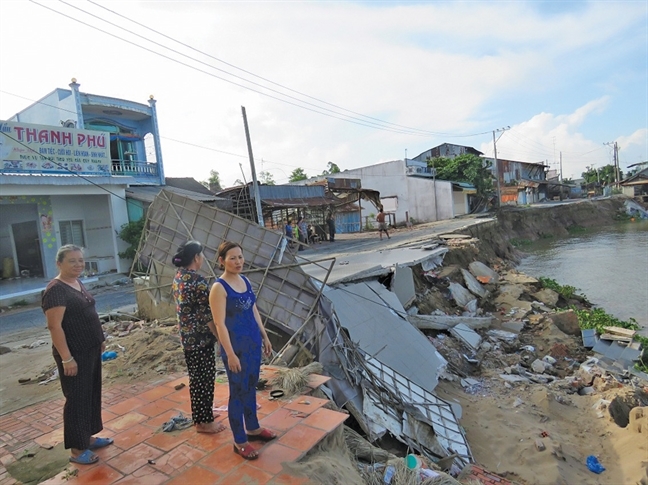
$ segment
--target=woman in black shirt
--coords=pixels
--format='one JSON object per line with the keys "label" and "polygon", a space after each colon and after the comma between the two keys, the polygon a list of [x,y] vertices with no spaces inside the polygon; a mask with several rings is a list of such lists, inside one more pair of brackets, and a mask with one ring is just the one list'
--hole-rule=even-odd
{"label": "woman in black shirt", "polygon": [[86,268],[81,248],[73,245],[65,245],[58,250],[56,260],[59,273],[48,285],[43,294],[42,306],[53,343],[53,355],[58,369],[63,393],[66,399],[63,418],[64,424],[64,443],[66,449],[71,449],[70,461],[79,464],[91,464],[97,462],[98,456],[92,451],[113,444],[112,438],[92,437],[103,429],[101,413],[101,388],[102,384],[101,363],[101,355],[105,348],[104,336],[100,320],[95,308],[95,301],[78,278]]}

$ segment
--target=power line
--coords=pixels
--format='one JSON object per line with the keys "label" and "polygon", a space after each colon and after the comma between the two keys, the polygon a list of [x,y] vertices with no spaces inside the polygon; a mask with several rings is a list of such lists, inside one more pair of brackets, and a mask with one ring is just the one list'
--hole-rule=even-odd
{"label": "power line", "polygon": [[221,59],[161,32],[106,7],[92,0],[87,0],[88,2],[146,29],[154,33],[179,44],[194,51],[217,61],[242,72],[289,91],[313,100],[336,108],[380,123],[433,135],[454,137],[473,136],[475,135],[456,135],[440,132],[434,132],[427,130],[423,130],[382,120],[354,111],[326,101],[291,88],[280,83],[275,82],[269,79],[237,66]]}
{"label": "power line", "polygon": [[[401,129],[390,128],[371,121],[361,120],[294,97],[234,74],[186,55],[118,25],[97,16],[80,8],[60,0],[64,4],[132,34],[170,51],[224,73],[288,98],[294,99],[297,103],[278,97],[222,77],[159,52],[130,40],[124,38],[77,18],[45,5],[29,0],[34,4],[98,31],[166,59],[215,78],[287,104],[301,108],[312,112],[358,125],[396,133],[419,136],[441,135],[455,137],[467,137],[476,136],[488,132],[463,135],[453,135],[422,130],[413,128]],[[381,121],[379,123],[396,125],[388,122]],[[317,109],[310,108],[302,104],[310,105]],[[323,112],[319,110],[329,111],[330,113]]]}

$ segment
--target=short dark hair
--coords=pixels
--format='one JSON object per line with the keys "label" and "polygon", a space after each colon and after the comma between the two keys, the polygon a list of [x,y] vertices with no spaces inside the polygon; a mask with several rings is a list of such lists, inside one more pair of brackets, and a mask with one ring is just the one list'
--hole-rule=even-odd
{"label": "short dark hair", "polygon": [[190,265],[198,254],[202,253],[203,249],[202,244],[199,242],[194,240],[190,240],[180,246],[174,256],[172,260],[173,265],[177,267],[186,267]]}
{"label": "short dark hair", "polygon": [[[217,255],[217,259],[220,260],[221,258],[224,260],[227,254],[231,249],[238,248],[242,250],[241,244],[235,242],[229,241],[223,241],[218,248]],[[219,266],[222,271],[224,268],[224,266],[219,260]]]}

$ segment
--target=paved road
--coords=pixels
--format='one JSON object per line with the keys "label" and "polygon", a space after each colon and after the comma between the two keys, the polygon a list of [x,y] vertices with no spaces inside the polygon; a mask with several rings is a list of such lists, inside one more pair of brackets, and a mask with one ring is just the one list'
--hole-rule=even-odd
{"label": "paved road", "polygon": [[[16,333],[40,328],[45,329],[45,318],[42,311],[39,307],[33,307],[20,310],[15,310],[0,314],[0,338],[4,339],[10,335]],[[135,296],[132,284],[124,287],[106,289],[102,288],[99,294],[95,296],[97,304],[97,309],[100,313],[110,311],[125,306],[135,304]]]}

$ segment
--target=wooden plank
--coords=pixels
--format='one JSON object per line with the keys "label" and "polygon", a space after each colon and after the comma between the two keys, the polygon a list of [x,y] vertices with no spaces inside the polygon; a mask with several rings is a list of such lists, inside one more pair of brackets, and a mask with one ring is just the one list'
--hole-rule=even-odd
{"label": "wooden plank", "polygon": [[607,327],[603,327],[606,332],[606,333],[624,336],[624,337],[633,338],[636,333],[636,331],[619,327],[613,327],[609,326]]}
{"label": "wooden plank", "polygon": [[623,336],[615,335],[607,333],[602,335],[601,334],[600,339],[605,340],[610,340],[629,343],[632,342],[632,338]]}

